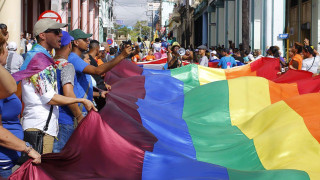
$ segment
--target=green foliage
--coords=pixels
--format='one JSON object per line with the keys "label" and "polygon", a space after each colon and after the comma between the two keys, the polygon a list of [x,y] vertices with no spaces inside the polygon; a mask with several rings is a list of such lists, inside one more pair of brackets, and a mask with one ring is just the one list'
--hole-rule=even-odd
{"label": "green foliage", "polygon": [[[149,34],[151,30],[151,27],[147,27],[148,23],[147,21],[137,21],[137,23],[131,29],[126,26],[122,26],[117,24],[114,24],[114,26],[116,30],[116,36],[123,35],[127,36],[129,34],[132,42],[137,42],[137,38],[140,37],[142,41],[143,39],[143,37],[148,36],[149,38]],[[141,37],[140,34],[140,27],[141,29]]]}
{"label": "green foliage", "polygon": [[148,24],[148,22],[146,21],[138,21],[134,27],[134,30],[138,31],[140,35],[140,26],[141,28],[141,38],[145,36],[149,36],[150,30],[151,32],[151,27],[147,26]]}
{"label": "green foliage", "polygon": [[114,26],[116,31],[116,35],[118,38],[121,34],[122,35],[126,36],[131,33],[131,29],[130,29],[126,26],[119,25],[115,23],[114,22]]}

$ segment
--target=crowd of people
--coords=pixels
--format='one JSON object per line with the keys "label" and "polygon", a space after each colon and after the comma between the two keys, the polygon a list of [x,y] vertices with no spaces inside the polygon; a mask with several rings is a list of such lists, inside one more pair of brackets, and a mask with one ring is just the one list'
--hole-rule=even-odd
{"label": "crowd of people", "polygon": [[[180,67],[184,64],[194,63],[208,67],[210,62],[216,64],[212,67],[227,69],[251,63],[263,57],[262,50],[258,49],[252,51],[244,49],[240,43],[239,48],[235,48],[234,43],[230,42],[230,48],[226,48],[223,46],[213,46],[209,48],[205,45],[201,45],[194,49],[190,46],[186,49],[182,48],[176,41],[167,41],[165,37],[160,40],[158,37],[154,42],[148,42],[146,37],[144,41],[141,41],[138,37],[138,42],[142,56],[140,54],[133,58],[134,62],[147,61],[158,59],[160,59],[153,55],[157,53],[162,54],[167,53],[167,64],[165,65],[165,69],[171,69]],[[314,47],[310,45],[309,40],[305,39],[303,43],[295,42],[292,48],[289,49],[289,58],[283,57],[278,46],[274,46],[268,47],[265,51],[266,57],[278,59],[280,65],[279,74],[284,73],[289,69],[310,71],[317,76],[320,72],[320,55]],[[180,53],[181,48],[184,53]],[[144,54],[143,52],[148,52]]]}
{"label": "crowd of people", "polygon": [[[0,89],[0,118],[1,122],[0,131],[0,177],[7,178],[12,172],[12,167],[16,165],[21,154],[25,154],[34,160],[32,162],[37,164],[41,163],[41,154],[56,152],[60,152],[71,135],[77,125],[86,115],[91,110],[97,111],[104,106],[106,94],[111,90],[111,86],[105,83],[103,79],[104,74],[130,55],[135,53],[129,45],[123,47],[120,53],[109,47],[107,43],[100,43],[96,40],[89,40],[93,34],[85,34],[82,30],[76,29],[70,32],[60,30],[68,25],[60,23],[48,18],[39,20],[33,27],[34,43],[31,48],[26,48],[29,43],[21,33],[21,53],[17,52],[17,45],[12,42],[8,42],[9,33],[6,25],[0,24]],[[31,144],[35,142],[25,141],[24,135],[32,132],[44,132],[43,143],[41,152],[37,152]],[[21,100],[24,104],[23,112],[21,116],[22,106]]]}
{"label": "crowd of people", "polygon": [[[41,154],[60,152],[72,134],[76,126],[87,114],[91,110],[97,111],[104,107],[106,94],[113,88],[104,82],[104,75],[124,59],[134,62],[149,61],[157,60],[165,54],[167,59],[166,69],[172,69],[180,67],[186,62],[208,67],[210,62],[215,63],[219,68],[227,69],[253,62],[263,57],[261,50],[248,51],[241,48],[208,47],[200,44],[195,50],[191,47],[184,49],[174,39],[156,38],[154,42],[150,42],[147,37],[137,39],[137,42],[125,41],[118,47],[110,47],[106,42],[102,43],[91,38],[93,34],[88,34],[79,29],[68,32],[60,30],[68,25],[49,19],[41,19],[33,26],[33,39],[29,34],[24,39],[24,33],[21,33],[21,51],[17,53],[17,44],[13,42],[8,42],[9,34],[6,24],[0,24],[0,132],[0,177],[8,177],[12,172],[12,167],[17,164],[21,153],[28,155],[37,164],[41,163]],[[319,65],[320,61],[319,54],[309,43],[307,39],[302,43],[296,42],[290,50],[289,59],[283,58],[277,46],[271,46],[266,51],[267,57],[274,58],[279,61],[280,65],[279,73],[284,73],[289,69],[303,70],[318,74],[320,70]],[[31,142],[25,141],[24,135],[27,133],[40,131],[44,133],[42,151],[38,152],[32,147]],[[25,105],[22,111],[22,101]]]}

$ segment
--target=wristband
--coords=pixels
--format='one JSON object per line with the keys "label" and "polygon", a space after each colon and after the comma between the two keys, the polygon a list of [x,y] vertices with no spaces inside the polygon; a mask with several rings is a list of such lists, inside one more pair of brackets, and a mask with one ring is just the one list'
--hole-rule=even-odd
{"label": "wristband", "polygon": [[31,145],[27,142],[26,143],[26,147],[24,151],[26,154],[29,154],[32,149],[33,149]]}
{"label": "wristband", "polygon": [[101,97],[101,91],[99,91],[99,97]]}

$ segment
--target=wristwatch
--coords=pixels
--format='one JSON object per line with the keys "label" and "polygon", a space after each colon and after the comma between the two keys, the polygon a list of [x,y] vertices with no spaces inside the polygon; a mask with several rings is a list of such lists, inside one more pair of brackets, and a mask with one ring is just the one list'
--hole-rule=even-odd
{"label": "wristwatch", "polygon": [[99,97],[101,97],[101,91],[99,91]]}
{"label": "wristwatch", "polygon": [[26,142],[26,146],[25,153],[27,154],[33,149],[31,144],[28,142]]}

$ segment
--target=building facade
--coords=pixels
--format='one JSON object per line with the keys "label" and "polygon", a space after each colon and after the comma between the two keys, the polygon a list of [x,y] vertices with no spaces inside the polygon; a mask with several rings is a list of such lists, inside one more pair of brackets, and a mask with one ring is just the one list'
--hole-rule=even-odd
{"label": "building facade", "polygon": [[101,41],[99,42],[105,41],[108,33],[112,33],[111,31],[113,27],[113,0],[12,0],[8,1],[1,1],[0,4],[1,9],[0,14],[0,22],[7,24],[9,33],[10,34],[9,41],[15,41],[19,47],[20,43],[20,33],[23,32],[26,34],[32,34],[34,25],[37,21],[39,17],[44,11],[51,10],[55,11],[61,16],[62,22],[70,25],[63,30],[70,31],[77,28],[82,29],[85,33],[89,33],[93,34],[92,38]]}
{"label": "building facade", "polygon": [[195,5],[192,1],[193,0],[176,0],[173,9],[172,13],[170,13],[168,23],[168,31],[171,37],[175,37],[178,42],[184,47],[188,47],[188,46],[192,45],[193,40],[193,36],[198,33],[193,32],[194,26],[194,18],[192,15]]}
{"label": "building facade", "polygon": [[[249,0],[249,8],[245,10],[249,12],[249,30],[250,38],[249,42],[251,50],[260,49],[265,52],[266,48],[272,46],[279,46],[281,53],[285,54],[288,48],[292,46],[295,41],[303,42],[304,38],[310,39],[310,43],[317,49],[320,41],[320,30],[319,25],[320,21],[320,0]],[[197,46],[205,43],[208,47],[213,46],[219,46],[229,47],[232,42],[237,48],[242,42],[242,0],[175,0],[176,6],[173,11],[169,20],[169,29],[181,44],[187,47],[191,45]],[[280,38],[279,34],[289,34],[289,41]],[[189,27],[191,32],[187,32]],[[189,39],[188,43],[186,39]]]}
{"label": "building facade", "polygon": [[114,40],[114,19],[113,0],[100,0],[99,19],[100,27],[99,40],[100,42],[104,42],[108,39],[110,39]]}

